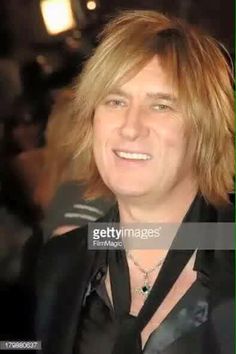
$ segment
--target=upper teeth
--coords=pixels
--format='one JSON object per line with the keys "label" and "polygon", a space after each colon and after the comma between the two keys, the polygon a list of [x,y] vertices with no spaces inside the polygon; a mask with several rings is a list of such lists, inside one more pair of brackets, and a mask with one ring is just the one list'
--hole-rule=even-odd
{"label": "upper teeth", "polygon": [[149,160],[151,157],[151,156],[146,154],[140,153],[132,153],[128,152],[116,151],[116,153],[119,157],[127,159],[145,160]]}

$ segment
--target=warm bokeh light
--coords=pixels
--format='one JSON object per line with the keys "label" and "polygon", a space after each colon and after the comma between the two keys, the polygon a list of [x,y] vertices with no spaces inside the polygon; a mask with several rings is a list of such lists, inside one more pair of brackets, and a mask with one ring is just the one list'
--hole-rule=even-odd
{"label": "warm bokeh light", "polygon": [[68,30],[75,27],[75,21],[72,10],[70,0],[41,0],[40,5],[43,17],[48,33],[52,35],[55,35]]}
{"label": "warm bokeh light", "polygon": [[90,10],[95,10],[96,8],[96,2],[94,1],[88,1],[87,4],[87,8]]}

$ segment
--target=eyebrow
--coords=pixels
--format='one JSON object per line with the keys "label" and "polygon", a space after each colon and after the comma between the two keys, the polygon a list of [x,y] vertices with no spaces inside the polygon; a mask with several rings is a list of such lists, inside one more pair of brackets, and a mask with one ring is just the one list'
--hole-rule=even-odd
{"label": "eyebrow", "polygon": [[147,93],[147,97],[151,98],[152,99],[162,99],[166,101],[175,102],[177,101],[177,98],[176,97],[172,95],[167,93],[157,92],[155,93]]}
{"label": "eyebrow", "polygon": [[[151,99],[162,99],[166,101],[172,102],[176,102],[177,100],[178,99],[174,96],[170,94],[162,92],[152,92],[154,93],[149,92],[151,93],[146,93],[146,96]],[[107,95],[119,95],[128,98],[132,98],[132,95],[125,91],[119,88],[117,88],[113,90]]]}

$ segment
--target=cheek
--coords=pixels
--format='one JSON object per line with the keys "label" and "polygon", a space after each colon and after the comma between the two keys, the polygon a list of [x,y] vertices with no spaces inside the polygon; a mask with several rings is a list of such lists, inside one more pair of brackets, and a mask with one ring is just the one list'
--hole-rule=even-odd
{"label": "cheek", "polygon": [[112,129],[112,121],[104,114],[103,113],[101,109],[99,109],[98,112],[95,113],[94,117],[93,126],[93,130],[94,140],[101,141],[105,141],[110,136]]}
{"label": "cheek", "polygon": [[101,134],[101,131],[102,121],[99,115],[95,115],[93,121],[93,137],[94,141],[98,140]]}
{"label": "cheek", "polygon": [[98,165],[104,164],[107,158],[107,147],[111,138],[112,132],[112,128],[109,123],[105,120],[103,116],[99,114],[94,116],[93,131],[93,150],[94,156],[96,161]]}
{"label": "cheek", "polygon": [[183,131],[180,127],[176,125],[177,126],[165,126],[159,127],[158,132],[159,137],[162,144],[165,148],[178,149],[182,146],[186,145],[185,144],[185,136]]}
{"label": "cheek", "polygon": [[99,116],[95,114],[94,116],[93,123],[93,152],[95,159],[97,165],[101,157],[101,124]]}
{"label": "cheek", "polygon": [[95,117],[93,125],[93,141],[94,153],[98,152],[96,151],[101,151],[103,143],[104,142],[106,141],[106,127],[103,123],[102,118],[101,120],[98,116],[97,118]]}

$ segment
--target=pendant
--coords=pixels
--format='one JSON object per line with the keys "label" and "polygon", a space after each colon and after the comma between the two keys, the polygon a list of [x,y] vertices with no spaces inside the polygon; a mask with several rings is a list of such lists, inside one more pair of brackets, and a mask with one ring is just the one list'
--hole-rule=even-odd
{"label": "pendant", "polygon": [[145,284],[141,287],[136,288],[136,292],[137,292],[147,298],[147,297],[149,294],[151,290],[151,287],[148,281],[147,277],[145,277],[144,283]]}

